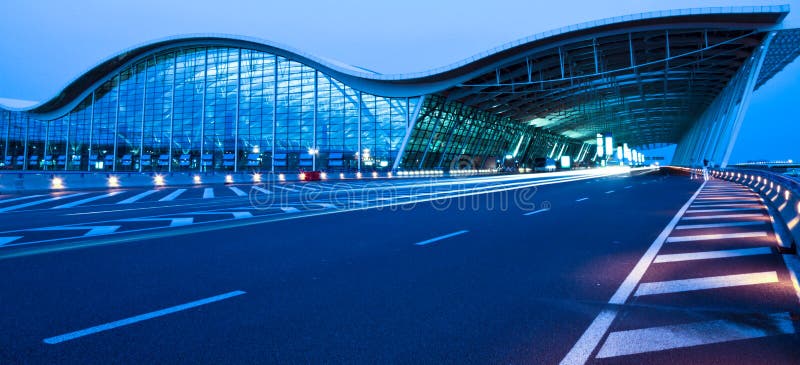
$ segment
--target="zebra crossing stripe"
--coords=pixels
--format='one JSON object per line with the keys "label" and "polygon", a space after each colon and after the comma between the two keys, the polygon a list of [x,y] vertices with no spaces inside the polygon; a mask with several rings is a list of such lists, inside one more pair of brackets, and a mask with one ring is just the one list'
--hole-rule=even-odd
{"label": "zebra crossing stripe", "polygon": [[773,271],[765,272],[707,277],[657,282],[641,283],[633,296],[639,296],[676,293],[690,291],[713,289],[738,286],[765,284],[774,283],[778,282],[777,272]]}
{"label": "zebra crossing stripe", "polygon": [[598,353],[596,358],[607,358],[703,345],[758,338],[770,336],[796,333],[789,313],[777,313],[768,315],[753,315],[741,320],[719,320],[664,326],[614,332],[610,334]]}

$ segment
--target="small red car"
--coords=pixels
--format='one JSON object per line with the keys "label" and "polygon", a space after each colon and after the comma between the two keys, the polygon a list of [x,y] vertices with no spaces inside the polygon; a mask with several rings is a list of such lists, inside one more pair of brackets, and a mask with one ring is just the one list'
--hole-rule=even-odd
{"label": "small red car", "polygon": [[322,172],[320,171],[301,171],[299,175],[299,179],[302,181],[318,181],[322,180]]}

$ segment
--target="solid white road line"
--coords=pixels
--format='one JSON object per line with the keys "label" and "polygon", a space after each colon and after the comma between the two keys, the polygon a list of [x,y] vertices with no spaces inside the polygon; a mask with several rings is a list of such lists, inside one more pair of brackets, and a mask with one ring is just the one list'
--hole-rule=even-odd
{"label": "solid white road line", "polygon": [[755,248],[739,249],[713,251],[672,254],[663,254],[656,257],[653,263],[661,263],[687,261],[709,259],[725,258],[756,255],[771,254],[772,252],[771,248],[767,247],[759,247]]}
{"label": "solid white road line", "polygon": [[691,323],[614,332],[610,333],[606,341],[598,353],[597,358],[604,358],[681,348],[740,340],[759,338],[769,336],[796,333],[789,313],[778,313],[765,316],[754,316],[745,321],[721,320]]}
{"label": "solid white road line", "polygon": [[545,212],[551,210],[548,208],[544,208],[542,209],[541,209],[533,211],[523,214],[525,216],[529,216],[531,215],[540,213]]}
{"label": "solid white road line", "polygon": [[685,242],[726,239],[741,238],[763,237],[767,237],[767,232],[761,231],[759,232],[745,232],[722,234],[707,234],[703,235],[681,236],[669,237],[666,242],[668,243]]}
{"label": "solid white road line", "polygon": [[44,227],[40,228],[30,229],[32,231],[61,231],[84,230],[88,231],[82,236],[89,236],[102,235],[109,234],[114,232],[122,226],[116,225],[110,225],[108,226],[60,226]]}
{"label": "solid white road line", "polygon": [[168,195],[158,200],[161,201],[171,201],[175,199],[187,190],[188,189],[178,189]]}
{"label": "solid white road line", "polygon": [[189,217],[182,217],[178,218],[133,218],[123,219],[119,221],[134,222],[159,221],[170,221],[170,227],[174,227],[178,226],[189,225],[193,223],[193,218]]}
{"label": "solid white road line", "polygon": [[0,203],[6,203],[23,200],[39,197],[44,196],[43,194],[34,194],[36,195],[31,195],[14,198],[10,199],[0,200]]}
{"label": "solid white road line", "polygon": [[203,197],[203,199],[211,199],[215,197],[214,190],[213,188],[204,188]]}
{"label": "solid white road line", "polygon": [[734,218],[755,218],[757,217],[762,218],[766,218],[767,216],[763,214],[730,214],[726,215],[719,215],[699,216],[683,217],[682,220],[698,220],[711,219]]}
{"label": "solid white road line", "polygon": [[467,233],[470,231],[466,230],[462,230],[460,231],[459,231],[437,237],[423,241],[415,243],[415,245],[420,246],[426,245],[432,243],[449,238]]}
{"label": "solid white road line", "polygon": [[607,331],[618,313],[617,307],[624,304],[638,284],[647,269],[682,216],[706,184],[704,181],[691,198],[685,203],[651,245],[608,302],[609,306],[602,310],[559,364],[562,365],[585,364]]}
{"label": "solid white road line", "polygon": [[44,339],[43,342],[50,344],[56,344],[93,334],[132,324],[138,322],[155,318],[219,301],[245,294],[246,292],[238,290],[191,302],[128,318],[96,326],[85,329],[64,334]]}
{"label": "solid white road line", "polygon": [[634,296],[654,295],[721,288],[730,287],[774,283],[778,282],[777,272],[773,271],[767,272],[729,275],[678,280],[644,283],[640,284]]}
{"label": "solid white road line", "polygon": [[158,192],[160,190],[152,190],[146,191],[144,192],[136,195],[127,199],[121,201],[116,204],[128,204],[133,203],[143,198]]}
{"label": "solid white road line", "polygon": [[229,189],[234,192],[237,196],[247,196],[247,193],[236,187],[232,186],[230,186]]}
{"label": "solid white road line", "polygon": [[58,209],[69,208],[73,207],[90,202],[91,202],[105,198],[112,197],[119,194],[124,191],[115,191],[110,193],[84,199],[57,206],[52,209]]}
{"label": "solid white road line", "polygon": [[675,227],[676,230],[695,229],[723,228],[730,227],[735,227],[757,225],[762,225],[767,222],[763,221],[755,221],[733,222],[723,223],[707,224],[683,225]]}
{"label": "solid white road line", "polygon": [[584,197],[584,198],[577,199],[576,202],[579,202],[584,201],[589,199],[588,197]]}
{"label": "solid white road line", "polygon": [[[234,219],[241,219],[253,217],[253,214],[247,211],[240,211],[222,210],[220,211],[209,211],[197,212],[185,213],[188,215],[212,215],[231,214]],[[242,209],[248,209],[247,207]]]}
{"label": "solid white road line", "polygon": [[76,193],[74,194],[62,195],[54,197],[21,204],[11,206],[2,208],[0,208],[0,212],[5,212],[19,209],[50,202],[60,200],[84,195],[89,193]]}

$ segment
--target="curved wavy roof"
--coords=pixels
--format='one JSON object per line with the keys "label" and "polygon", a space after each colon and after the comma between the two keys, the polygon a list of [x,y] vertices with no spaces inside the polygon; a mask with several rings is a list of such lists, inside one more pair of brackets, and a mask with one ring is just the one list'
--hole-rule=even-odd
{"label": "curved wavy roof", "polygon": [[537,34],[502,45],[449,65],[421,72],[402,74],[381,74],[312,55],[290,47],[265,40],[249,37],[218,34],[201,34],[174,36],[146,43],[124,50],[91,68],[70,82],[56,95],[50,99],[28,108],[6,108],[10,110],[27,111],[46,119],[62,114],[73,107],[94,89],[123,69],[151,55],[176,48],[199,46],[221,46],[240,47],[268,52],[309,65],[342,81],[354,88],[377,95],[392,97],[414,96],[442,92],[492,72],[505,64],[512,63],[545,49],[551,49],[575,42],[611,34],[620,34],[657,29],[678,29],[719,28],[749,30],[771,29],[780,24],[789,11],[788,5],[776,6],[697,8],[643,13],[609,18],[565,27]]}

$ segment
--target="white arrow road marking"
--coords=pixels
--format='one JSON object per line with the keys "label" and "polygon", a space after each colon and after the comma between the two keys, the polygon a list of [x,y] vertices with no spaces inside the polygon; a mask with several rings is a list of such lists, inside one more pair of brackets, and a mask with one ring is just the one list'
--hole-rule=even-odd
{"label": "white arrow road marking", "polygon": [[5,212],[18,209],[36,205],[43,204],[48,202],[55,201],[68,198],[80,196],[84,195],[89,193],[76,193],[74,194],[62,195],[46,199],[25,203],[7,207],[0,208],[0,212]]}
{"label": "white arrow road marking", "polygon": [[91,236],[109,234],[114,232],[121,227],[118,225],[111,225],[107,226],[62,226],[44,227],[40,228],[30,229],[32,231],[58,231],[81,230],[87,230],[89,231],[82,236]]}
{"label": "white arrow road marking", "polygon": [[5,237],[0,237],[0,246],[2,246],[6,244],[14,241],[18,239],[24,237],[22,236],[3,236]]}
{"label": "white arrow road marking", "polygon": [[125,222],[137,222],[160,221],[169,221],[171,222],[169,226],[172,227],[187,225],[193,224],[193,218],[186,218],[180,217],[182,218],[134,218],[119,220]]}

